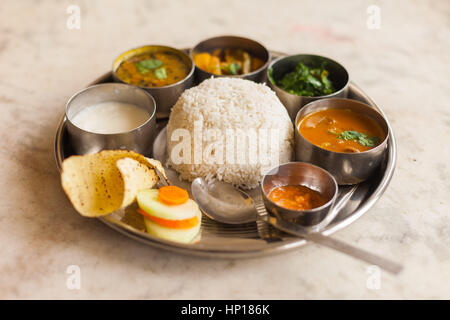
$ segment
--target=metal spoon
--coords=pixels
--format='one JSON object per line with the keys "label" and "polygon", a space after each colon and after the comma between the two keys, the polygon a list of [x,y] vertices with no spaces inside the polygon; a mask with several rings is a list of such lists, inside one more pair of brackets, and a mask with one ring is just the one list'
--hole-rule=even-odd
{"label": "metal spoon", "polygon": [[328,247],[336,250],[368,263],[372,265],[376,265],[394,274],[398,274],[402,270],[402,266],[390,260],[353,246],[336,239],[325,236],[318,232],[312,232],[305,228],[297,224],[270,216],[267,212],[262,200],[253,200],[257,197],[252,197],[243,191],[237,189],[231,185],[217,180],[206,180],[202,178],[196,178],[192,183],[191,189],[194,198],[203,212],[210,218],[223,223],[233,224],[246,223],[259,220],[265,221],[280,230],[285,232]]}

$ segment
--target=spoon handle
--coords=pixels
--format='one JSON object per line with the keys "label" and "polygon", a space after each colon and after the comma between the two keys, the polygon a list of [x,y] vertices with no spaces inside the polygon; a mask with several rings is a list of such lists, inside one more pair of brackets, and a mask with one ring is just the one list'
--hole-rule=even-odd
{"label": "spoon handle", "polygon": [[376,265],[394,274],[398,274],[402,269],[403,267],[397,263],[385,258],[348,244],[339,240],[323,235],[320,233],[308,233],[300,226],[294,223],[283,220],[270,216],[267,221],[276,228],[290,234],[295,235],[336,250],[368,263],[372,265]]}

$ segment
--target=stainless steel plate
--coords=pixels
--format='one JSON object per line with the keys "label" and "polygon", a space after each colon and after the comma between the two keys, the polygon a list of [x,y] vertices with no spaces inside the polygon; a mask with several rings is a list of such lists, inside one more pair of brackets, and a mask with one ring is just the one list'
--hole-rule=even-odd
{"label": "stainless steel plate", "polygon": [[[306,244],[306,240],[283,235],[270,241],[263,240],[259,237],[256,223],[251,223],[239,225],[227,225],[213,221],[204,215],[202,219],[202,230],[201,240],[195,244],[182,244],[164,240],[150,235],[144,231],[142,218],[132,210],[120,210],[108,216],[99,219],[107,225],[129,237],[152,246],[190,255],[227,258],[239,258],[269,255],[288,251]],[[358,100],[368,104],[383,114],[388,124],[389,132],[388,150],[385,158],[377,173],[370,179],[353,187],[340,187],[337,206],[335,212],[336,216],[321,233],[329,235],[347,226],[359,218],[370,209],[385,191],[392,177],[395,168],[396,158],[396,144],[392,128],[382,110],[358,87],[354,83],[350,83],[348,98]],[[73,154],[66,130],[65,117],[62,117],[58,125],[55,142],[55,151],[56,163],[59,171],[63,160]],[[165,148],[165,126],[168,121],[163,119],[158,121],[158,128],[160,132],[154,143],[154,158],[164,158]],[[107,73],[91,84],[113,82],[111,73]],[[272,56],[276,57],[282,54],[272,51]]]}

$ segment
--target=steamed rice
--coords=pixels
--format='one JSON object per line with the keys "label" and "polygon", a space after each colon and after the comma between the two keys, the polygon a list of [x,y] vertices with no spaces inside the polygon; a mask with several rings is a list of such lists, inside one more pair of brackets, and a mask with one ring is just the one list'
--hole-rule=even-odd
{"label": "steamed rice", "polygon": [[[180,178],[191,181],[197,177],[213,177],[244,188],[252,188],[257,186],[260,181],[265,170],[275,164],[287,162],[292,159],[294,139],[293,125],[285,108],[272,90],[265,85],[246,80],[235,78],[212,78],[204,81],[199,85],[184,92],[172,109],[167,129],[168,160],[167,165],[173,168],[180,174]],[[251,149],[243,143],[253,141],[252,137],[245,139],[241,132],[249,132],[249,129],[259,133],[259,129],[268,133],[268,138],[274,133],[274,141],[258,136],[256,149]],[[235,130],[235,137],[233,149],[227,149],[227,129]],[[226,154],[232,154],[235,159],[244,157],[246,161],[227,161]],[[278,144],[278,148],[265,147],[260,144],[264,139],[269,146],[273,143]],[[190,138],[175,136],[181,132],[188,133]],[[182,140],[187,147],[180,152],[180,144]],[[201,127],[201,135],[194,131],[195,124],[197,129]],[[244,146],[244,154],[238,149]],[[256,157],[252,163],[250,157]],[[180,156],[184,159],[180,164]],[[171,137],[177,138],[174,142]]]}

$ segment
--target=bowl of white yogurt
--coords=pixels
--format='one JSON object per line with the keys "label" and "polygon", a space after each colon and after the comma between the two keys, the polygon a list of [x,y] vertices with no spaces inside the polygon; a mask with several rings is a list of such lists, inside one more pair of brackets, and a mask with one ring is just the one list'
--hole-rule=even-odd
{"label": "bowl of white yogurt", "polygon": [[80,91],[73,95],[66,104],[66,114],[67,128],[75,153],[80,154],[96,153],[102,150],[132,150],[151,157],[151,150],[156,131],[156,104],[154,98],[146,91],[131,85],[116,83],[106,83],[91,86]]}

